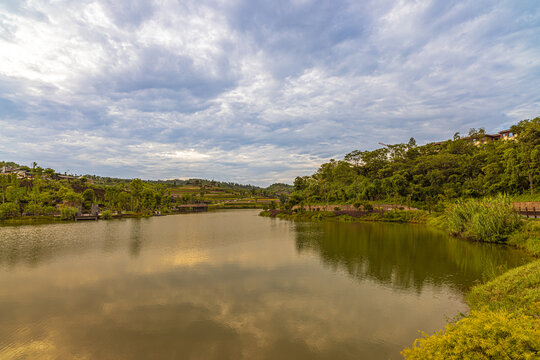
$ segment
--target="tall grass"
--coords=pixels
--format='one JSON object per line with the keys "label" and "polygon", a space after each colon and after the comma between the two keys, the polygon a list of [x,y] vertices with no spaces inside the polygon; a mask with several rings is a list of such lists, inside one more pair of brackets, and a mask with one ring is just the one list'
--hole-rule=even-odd
{"label": "tall grass", "polygon": [[505,242],[511,233],[515,231],[520,225],[521,221],[518,215],[511,205],[509,196],[504,195],[500,195],[495,197],[488,197],[481,199],[475,199],[461,200],[449,208],[446,215],[446,224],[449,230],[452,234],[480,241],[493,242]]}

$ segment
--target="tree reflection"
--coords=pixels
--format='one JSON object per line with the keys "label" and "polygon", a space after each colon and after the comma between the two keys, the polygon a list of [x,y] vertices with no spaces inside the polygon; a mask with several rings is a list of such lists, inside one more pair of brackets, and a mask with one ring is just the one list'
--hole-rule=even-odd
{"label": "tree reflection", "polygon": [[439,231],[435,231],[419,225],[380,223],[347,223],[326,222],[322,223],[296,223],[296,246],[299,253],[316,252],[328,266],[335,270],[344,270],[353,277],[360,279],[370,278],[396,289],[415,289],[419,294],[426,283],[438,286],[446,285],[463,292],[470,288],[474,283],[488,274],[492,275],[522,264],[527,260],[523,253],[500,245],[477,243],[452,238]]}

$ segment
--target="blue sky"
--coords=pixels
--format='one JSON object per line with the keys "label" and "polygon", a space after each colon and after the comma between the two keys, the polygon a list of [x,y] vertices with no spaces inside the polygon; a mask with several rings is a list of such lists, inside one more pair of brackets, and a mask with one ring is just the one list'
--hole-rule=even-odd
{"label": "blue sky", "polygon": [[472,127],[485,127],[488,132],[499,131],[520,120],[540,115],[540,4],[537,0],[481,1],[358,1],[158,0],[62,0],[50,1],[0,0],[0,159],[27,164],[33,162],[59,170],[108,176],[156,179],[195,177],[262,185],[278,182],[292,182],[295,176],[312,174],[322,162],[357,149],[374,149],[381,143],[407,142],[412,135],[420,144],[449,138],[457,131],[465,133]]}

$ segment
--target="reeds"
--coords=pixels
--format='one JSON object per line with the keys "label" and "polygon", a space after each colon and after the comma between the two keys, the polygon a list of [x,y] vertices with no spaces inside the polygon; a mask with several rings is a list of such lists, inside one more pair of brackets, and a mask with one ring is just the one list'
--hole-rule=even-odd
{"label": "reeds", "polygon": [[506,242],[508,236],[518,228],[521,222],[518,215],[511,205],[509,197],[505,195],[500,195],[495,197],[488,197],[481,199],[475,199],[461,200],[447,210],[446,221],[448,229],[453,234],[479,241],[494,242]]}

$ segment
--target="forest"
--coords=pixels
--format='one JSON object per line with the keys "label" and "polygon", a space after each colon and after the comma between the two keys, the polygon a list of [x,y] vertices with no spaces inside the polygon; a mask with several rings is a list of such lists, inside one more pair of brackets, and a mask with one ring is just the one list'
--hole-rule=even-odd
{"label": "forest", "polygon": [[427,209],[433,208],[447,201],[459,198],[476,198],[503,193],[526,200],[536,200],[535,191],[540,183],[540,117],[529,120],[524,120],[511,127],[510,131],[517,136],[511,139],[488,140],[484,129],[471,129],[468,135],[463,137],[457,132],[451,140],[418,146],[413,137],[406,143],[389,145],[370,151],[355,150],[347,154],[343,160],[332,160],[321,165],[317,172],[311,176],[297,177],[294,182],[294,190],[287,203],[288,207],[300,204],[343,204],[361,201],[372,201],[400,203]]}

